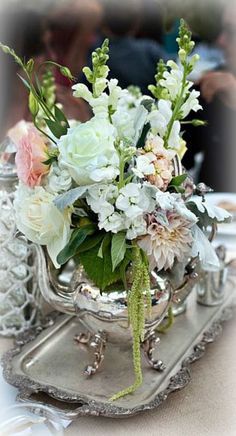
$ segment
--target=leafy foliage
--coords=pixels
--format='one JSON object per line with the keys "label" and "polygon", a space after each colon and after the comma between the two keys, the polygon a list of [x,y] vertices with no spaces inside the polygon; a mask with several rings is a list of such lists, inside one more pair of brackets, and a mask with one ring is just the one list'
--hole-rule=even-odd
{"label": "leafy foliage", "polygon": [[112,238],[111,247],[112,271],[113,269],[113,272],[120,263],[121,263],[125,256],[126,250],[126,233],[124,232],[120,232],[116,234],[113,234]]}
{"label": "leafy foliage", "polygon": [[65,263],[71,258],[78,253],[79,248],[83,243],[86,240],[87,236],[92,235],[96,230],[96,226],[93,224],[89,224],[74,230],[71,237],[69,242],[68,243],[58,255],[57,258],[58,263],[61,265]]}

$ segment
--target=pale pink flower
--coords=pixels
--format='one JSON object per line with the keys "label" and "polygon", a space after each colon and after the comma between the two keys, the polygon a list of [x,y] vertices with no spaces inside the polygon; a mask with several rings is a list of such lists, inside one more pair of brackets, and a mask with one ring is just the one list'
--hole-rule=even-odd
{"label": "pale pink flower", "polygon": [[47,160],[47,147],[43,139],[39,134],[37,130],[34,126],[30,126],[25,133],[21,138],[17,144],[16,162],[17,172],[19,179],[26,185],[32,188],[33,187],[40,184],[42,176],[48,172],[49,168],[47,165],[43,164],[43,161]]}
{"label": "pale pink flower", "polygon": [[175,260],[181,261],[188,252],[190,252],[190,248],[193,240],[191,229],[193,223],[184,218],[175,212],[166,212],[167,226],[163,223],[158,222],[158,218],[153,215],[148,217],[148,222],[147,235],[139,238],[138,245],[148,254],[150,269],[157,268],[159,271],[163,269],[166,270],[172,268]]}
{"label": "pale pink flower", "polygon": [[17,122],[12,128],[8,130],[7,135],[16,146],[18,146],[20,141],[21,140],[23,136],[27,135],[28,131],[29,128],[33,126],[33,124],[24,120],[20,120],[22,121]]}
{"label": "pale pink flower", "polygon": [[141,152],[143,156],[147,157],[149,161],[149,165],[151,164],[153,167],[153,173],[150,172],[144,175],[147,181],[154,185],[159,189],[165,191],[167,188],[173,176],[174,167],[173,166],[173,159],[176,153],[172,150],[167,150],[164,146],[164,142],[162,138],[157,135],[156,136],[150,135],[147,139],[145,144],[144,151]]}

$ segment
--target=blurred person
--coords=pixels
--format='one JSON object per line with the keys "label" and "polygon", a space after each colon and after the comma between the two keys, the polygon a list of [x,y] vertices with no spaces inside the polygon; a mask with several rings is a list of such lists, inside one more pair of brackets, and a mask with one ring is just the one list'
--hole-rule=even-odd
{"label": "blurred person", "polygon": [[187,168],[193,166],[195,154],[200,151],[204,151],[204,159],[200,170],[199,179],[204,181],[216,191],[223,192],[236,192],[236,173],[235,169],[236,159],[236,1],[226,4],[224,9],[222,28],[219,34],[216,42],[224,51],[226,63],[223,69],[218,69],[205,73],[199,82],[199,89],[201,92],[201,103],[203,107],[202,115],[202,119],[207,122],[207,126],[187,129],[188,141],[189,149],[184,159],[184,163]]}
{"label": "blurred person", "polygon": [[[43,51],[42,32],[42,25],[43,15],[37,12],[21,9],[18,10],[17,7],[6,9],[1,13],[1,18],[0,39],[3,43],[12,47],[19,56],[28,59],[32,57],[36,57],[41,59],[41,55]],[[0,69],[0,91],[1,95],[0,110],[0,134],[2,139],[7,130],[14,125],[18,121],[22,119],[29,120],[30,116],[28,105],[28,92],[17,76],[17,73],[21,73],[19,66],[14,61],[11,57],[3,53],[0,53],[1,68]]]}
{"label": "blurred person", "polygon": [[[86,63],[89,51],[97,39],[97,30],[100,26],[102,15],[102,8],[100,4],[97,0],[71,0],[63,4],[52,8],[46,21],[46,30],[44,38],[45,43],[48,53],[48,58],[69,68],[73,76],[77,77],[81,72],[82,68]],[[90,116],[89,109],[83,101],[74,98],[71,91],[71,82],[59,73],[61,72],[55,69],[55,74],[57,94],[58,101],[63,104],[64,109],[67,116],[73,118],[78,118],[78,105],[80,109],[80,121],[86,121]]]}
{"label": "blurred person", "polygon": [[136,34],[137,38],[141,38],[150,39],[157,42],[161,45],[163,43],[164,31],[164,13],[165,11],[163,2],[160,0],[142,0],[141,3],[140,19],[138,29]]}
{"label": "blurred person", "polygon": [[110,70],[110,78],[115,77],[118,79],[121,87],[125,88],[131,85],[140,86],[142,93],[147,93],[147,89],[148,85],[154,82],[154,77],[157,63],[160,58],[167,59],[166,54],[162,48],[157,42],[143,38],[137,39],[136,35],[139,29],[142,8],[140,0],[130,0],[126,2],[123,0],[103,0],[104,11],[104,15],[102,31],[104,36],[109,38],[110,42],[110,57],[108,63]]}

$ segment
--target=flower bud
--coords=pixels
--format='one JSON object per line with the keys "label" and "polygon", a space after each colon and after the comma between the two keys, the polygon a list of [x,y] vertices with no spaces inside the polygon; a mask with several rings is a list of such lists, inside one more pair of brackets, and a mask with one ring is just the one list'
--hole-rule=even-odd
{"label": "flower bud", "polygon": [[192,125],[196,127],[201,126],[205,126],[207,124],[206,121],[201,120],[197,119],[193,119],[192,121]]}
{"label": "flower bud", "polygon": [[68,78],[69,80],[73,80],[73,77],[71,72],[68,67],[62,66],[60,69],[60,71],[63,76]]}
{"label": "flower bud", "polygon": [[36,117],[38,113],[39,109],[39,105],[32,92],[31,91],[29,95],[29,99],[28,103],[29,109],[33,117]]}
{"label": "flower bud", "polygon": [[184,49],[180,49],[178,53],[180,61],[181,61],[181,63],[185,62],[186,58],[186,51]]}

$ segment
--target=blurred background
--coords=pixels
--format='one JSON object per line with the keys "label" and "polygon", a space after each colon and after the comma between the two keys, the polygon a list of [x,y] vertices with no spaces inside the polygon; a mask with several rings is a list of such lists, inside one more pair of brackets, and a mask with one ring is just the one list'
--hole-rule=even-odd
{"label": "blurred background", "polygon": [[[236,131],[236,0],[71,0],[30,0],[8,0],[8,2],[1,1],[0,10],[0,40],[14,49],[18,54],[26,59],[33,57],[38,65],[49,59],[69,67],[77,81],[84,82],[82,67],[90,63],[90,56],[93,49],[100,45],[105,36],[110,39],[110,58],[108,64],[110,68],[110,77],[116,77],[123,88],[132,85],[139,86],[143,93],[147,94],[147,86],[155,81],[154,76],[158,59],[177,59],[177,47],[176,40],[180,17],[185,18],[192,32],[196,45],[195,52],[200,53],[201,59],[196,70],[191,79],[201,92],[201,102],[203,109],[197,116],[207,122],[207,126],[201,127],[186,126],[184,135],[188,148],[183,163],[197,181],[204,181],[216,191],[223,192],[236,192],[236,153],[235,149]],[[27,92],[17,76],[21,71],[10,57],[0,53],[0,135],[2,141],[11,127],[21,119],[30,120]],[[73,98],[70,81],[61,75],[57,70],[53,70],[50,79],[55,89],[57,101],[62,104],[67,117],[87,121],[91,116],[90,108],[83,101]]]}

